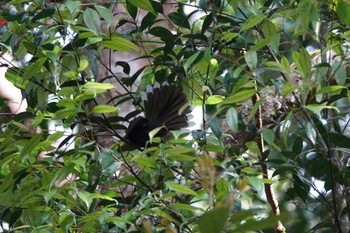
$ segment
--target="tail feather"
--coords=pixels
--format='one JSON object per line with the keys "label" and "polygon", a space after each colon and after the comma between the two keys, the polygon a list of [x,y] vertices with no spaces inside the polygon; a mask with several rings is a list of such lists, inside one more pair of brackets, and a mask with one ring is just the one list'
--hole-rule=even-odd
{"label": "tail feather", "polygon": [[174,85],[170,85],[166,83],[161,86],[154,86],[153,90],[147,93],[147,98],[144,98],[143,100],[145,111],[145,117],[153,122],[158,122],[164,125],[170,129],[179,129],[187,126],[187,119],[186,115],[190,113],[191,111],[190,107],[185,105],[189,105],[186,95],[183,93],[182,88]]}

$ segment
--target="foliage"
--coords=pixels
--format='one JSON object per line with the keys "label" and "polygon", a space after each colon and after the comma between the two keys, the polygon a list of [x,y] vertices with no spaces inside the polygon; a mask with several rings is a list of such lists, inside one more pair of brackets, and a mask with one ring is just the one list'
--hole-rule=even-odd
{"label": "foliage", "polygon": [[[29,54],[30,60],[23,60],[23,66],[7,69],[6,78],[24,91],[29,106],[28,111],[1,121],[0,144],[0,222],[8,223],[12,231],[37,232],[200,232],[235,232],[262,231],[271,232],[280,220],[289,232],[320,232],[324,231],[345,232],[344,222],[348,217],[349,168],[348,163],[350,145],[348,56],[350,4],[345,1],[321,1],[311,0],[289,1],[260,0],[256,1],[235,0],[198,1],[198,7],[191,1],[179,1],[174,4],[149,0],[120,2],[108,1],[29,1],[21,0],[1,4],[2,18],[8,22],[2,29],[1,48],[12,53],[18,61]],[[138,98],[147,85],[158,81],[180,84],[194,106],[204,109],[203,128],[191,133],[194,139],[188,139],[188,133],[172,132],[173,138],[163,142],[151,136],[152,142],[143,152],[123,146],[123,134],[130,120],[140,113]],[[137,53],[135,60],[149,59],[152,64],[135,68],[125,61],[106,62],[105,57],[121,56],[126,53]],[[274,216],[263,190],[272,183],[278,196],[281,215]],[[131,99],[134,110],[124,116],[119,110]],[[261,165],[267,165],[273,172],[271,179],[262,175]],[[31,128],[40,127],[42,132],[32,135],[25,123],[29,119]],[[106,137],[113,140],[114,146],[107,145],[101,140]],[[50,131],[49,124],[67,129]],[[114,72],[116,68],[122,68],[122,79]],[[264,127],[259,129],[257,116],[262,118]],[[262,151],[259,147],[261,136],[265,144]],[[323,181],[324,187],[316,186],[316,182]],[[260,107],[264,113],[259,116]]]}

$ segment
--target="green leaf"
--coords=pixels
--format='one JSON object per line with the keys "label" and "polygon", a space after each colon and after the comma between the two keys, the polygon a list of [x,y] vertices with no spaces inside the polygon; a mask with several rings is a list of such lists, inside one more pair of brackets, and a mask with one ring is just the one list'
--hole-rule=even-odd
{"label": "green leaf", "polygon": [[182,27],[189,29],[191,29],[190,25],[187,18],[184,14],[177,12],[170,12],[172,13],[168,14],[169,19],[174,22],[177,26]]}
{"label": "green leaf", "polygon": [[98,160],[100,164],[102,171],[103,174],[108,176],[112,176],[120,167],[121,166],[121,162],[118,162],[114,156],[113,156],[114,154],[112,150],[105,149],[107,150],[103,150],[101,154],[98,156]]}
{"label": "green leaf", "polygon": [[319,115],[320,115],[321,111],[325,109],[333,109],[337,111],[338,112],[339,112],[338,108],[334,106],[323,105],[317,104],[310,104],[303,107],[313,112],[314,114]]}
{"label": "green leaf", "polygon": [[74,218],[72,214],[64,213],[60,215],[59,216],[59,224],[61,228],[64,232],[69,232],[69,230],[71,226],[74,222]]}
{"label": "green leaf", "polygon": [[256,93],[255,89],[245,89],[233,94],[225,99],[223,102],[223,104],[232,104],[241,102],[245,101],[251,97]]}
{"label": "green leaf", "polygon": [[104,83],[92,82],[88,82],[84,84],[83,87],[87,89],[105,90],[107,90],[111,89],[116,88],[113,84],[109,83]]}
{"label": "green leaf", "polygon": [[257,66],[257,52],[254,50],[249,50],[245,53],[244,57],[246,62],[248,66],[251,70],[255,70]]}
{"label": "green leaf", "polygon": [[342,1],[338,3],[336,10],[336,12],[340,20],[348,26],[350,26],[350,3],[348,2]]}
{"label": "green leaf", "polygon": [[165,184],[167,187],[168,188],[176,192],[177,192],[190,195],[197,196],[198,196],[198,194],[190,188],[186,186],[182,185],[169,181],[170,182],[165,182]]}
{"label": "green leaf", "polygon": [[238,130],[238,115],[236,109],[232,107],[231,107],[227,110],[226,115],[226,119],[227,123],[231,130],[235,132],[236,131]]}
{"label": "green leaf", "polygon": [[[258,220],[253,217],[245,219],[244,223],[243,223],[238,226],[234,228],[233,232],[251,232],[260,231],[266,229],[275,229],[278,221],[286,221],[291,218],[287,215],[285,214],[283,215],[275,216],[271,216],[267,218],[262,220]],[[234,218],[235,214],[233,217]]]}
{"label": "green leaf", "polygon": [[92,194],[86,191],[82,190],[81,191],[77,191],[79,192],[77,193],[79,198],[85,203],[86,207],[86,209],[89,209],[93,201],[93,199],[91,195]]}
{"label": "green leaf", "polygon": [[65,4],[68,9],[72,15],[79,9],[81,5],[81,1],[66,1]]}
{"label": "green leaf", "polygon": [[109,28],[113,19],[113,15],[111,11],[111,10],[99,5],[95,5],[95,8],[98,12],[103,18],[104,19],[106,24],[106,28]]}
{"label": "green leaf", "polygon": [[197,51],[197,52],[193,54],[189,57],[186,60],[183,66],[183,67],[185,71],[186,72],[187,72],[189,68],[193,65],[194,62],[201,53],[201,51]]}
{"label": "green leaf", "polygon": [[219,118],[217,117],[213,117],[209,122],[209,126],[217,138],[220,139],[222,135],[222,131]]}
{"label": "green leaf", "polygon": [[241,28],[240,30],[241,32],[251,28],[255,26],[263,21],[265,17],[263,15],[255,16],[257,15],[253,15],[251,16],[250,16],[246,22]]}
{"label": "green leaf", "polygon": [[212,96],[208,96],[208,98],[206,98],[205,104],[210,105],[216,105],[222,102],[223,102],[223,101],[225,97],[220,95],[210,95]]}
{"label": "green leaf", "polygon": [[322,94],[332,92],[336,92],[347,88],[344,86],[337,86],[333,85],[335,86],[329,86],[321,88],[318,92],[317,90],[317,94]]}
{"label": "green leaf", "polygon": [[227,221],[229,216],[229,209],[224,207],[217,207],[202,215],[199,220],[199,225],[200,233],[218,233],[222,232]]}
{"label": "green leaf", "polygon": [[148,0],[128,0],[128,2],[137,7],[152,13],[152,14],[157,15],[157,14],[154,9],[150,1]]}
{"label": "green leaf", "polygon": [[39,134],[34,136],[28,141],[27,141],[23,148],[21,152],[21,156],[23,156],[29,154],[37,147],[41,140],[41,135]]}
{"label": "green leaf", "polygon": [[135,44],[128,40],[121,37],[114,37],[110,40],[102,41],[101,44],[104,47],[115,51],[130,52],[134,51],[138,51],[139,49]]}
{"label": "green leaf", "polygon": [[296,67],[298,71],[302,74],[303,78],[304,78],[308,80],[310,78],[311,74],[311,59],[306,49],[301,49],[301,51],[299,52],[293,51],[292,56]]}
{"label": "green leaf", "polygon": [[93,108],[91,112],[94,113],[108,113],[115,112],[117,111],[117,107],[108,105],[98,105],[94,107]]}
{"label": "green leaf", "polygon": [[169,204],[168,205],[168,206],[173,208],[181,210],[196,211],[200,211],[204,212],[204,208],[203,210],[202,208],[190,205],[181,203],[171,203]]}
{"label": "green leaf", "polygon": [[23,75],[23,79],[26,80],[27,80],[32,77],[36,75],[42,68],[47,59],[46,57],[43,57],[38,59],[26,69]]}
{"label": "green leaf", "polygon": [[85,24],[91,31],[95,33],[96,36],[100,35],[101,31],[101,23],[99,14],[94,10],[90,8],[87,8],[83,13],[83,17]]}

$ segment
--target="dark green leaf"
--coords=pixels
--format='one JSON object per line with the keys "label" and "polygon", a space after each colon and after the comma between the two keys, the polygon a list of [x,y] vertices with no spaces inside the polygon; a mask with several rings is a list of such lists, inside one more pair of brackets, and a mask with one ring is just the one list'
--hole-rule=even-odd
{"label": "dark green leaf", "polygon": [[199,228],[201,233],[218,233],[222,232],[227,221],[229,216],[229,209],[224,207],[217,207],[202,215],[199,220]]}
{"label": "dark green leaf", "polygon": [[189,29],[191,28],[187,18],[185,15],[178,12],[172,12],[167,16],[171,19],[170,20],[174,22],[177,26],[182,27]]}

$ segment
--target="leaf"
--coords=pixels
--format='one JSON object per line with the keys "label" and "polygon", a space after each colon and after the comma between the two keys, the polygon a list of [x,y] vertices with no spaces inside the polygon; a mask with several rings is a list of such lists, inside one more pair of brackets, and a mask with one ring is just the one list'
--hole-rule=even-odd
{"label": "leaf", "polygon": [[343,89],[347,89],[346,88],[345,86],[338,86],[334,85],[332,86],[328,86],[321,88],[318,92],[317,90],[317,94],[322,94],[331,92],[335,92]]}
{"label": "leaf", "polygon": [[74,218],[72,214],[64,213],[59,216],[59,224],[61,228],[64,232],[69,232],[69,230],[71,226],[74,222]]}
{"label": "leaf", "polygon": [[194,191],[188,187],[183,185],[182,185],[169,181],[170,182],[165,182],[165,184],[167,187],[168,188],[176,192],[177,192],[190,195],[197,196],[199,195]]}
{"label": "leaf", "polygon": [[255,89],[245,89],[240,91],[236,93],[235,93],[228,97],[223,101],[223,104],[232,104],[242,102],[248,99],[253,96],[256,92]]}
{"label": "leaf", "polygon": [[36,135],[30,139],[30,140],[26,142],[21,152],[21,156],[25,156],[25,155],[29,154],[37,147],[41,140],[41,135],[39,134],[37,135]]}
{"label": "leaf", "polygon": [[236,109],[232,107],[231,107],[227,110],[226,115],[226,119],[227,123],[231,130],[235,132],[236,131],[238,130],[238,115]]}
{"label": "leaf", "polygon": [[117,111],[117,107],[108,105],[98,105],[94,107],[93,108],[91,112],[94,113],[108,113],[115,112]]}
{"label": "leaf", "polygon": [[148,0],[128,0],[128,3],[130,3],[135,6],[142,9],[152,13],[152,14],[157,15],[157,14],[154,9],[150,1]]}
{"label": "leaf", "polygon": [[46,57],[43,57],[38,59],[28,67],[25,71],[23,75],[23,79],[26,80],[30,79],[31,77],[36,75],[42,68],[47,59]]}
{"label": "leaf", "polygon": [[81,1],[67,1],[65,4],[68,9],[72,15],[78,10],[81,5]]}
{"label": "leaf", "polygon": [[172,13],[168,14],[169,19],[174,22],[177,26],[182,27],[189,29],[191,29],[190,25],[187,18],[184,14],[177,12],[170,12]]}
{"label": "leaf", "polygon": [[254,15],[250,16],[246,22],[241,28],[240,30],[241,32],[253,27],[263,21],[265,17],[263,15],[255,16],[257,15]]}
{"label": "leaf", "polygon": [[313,112],[314,114],[319,115],[322,110],[327,109],[333,109],[337,111],[338,112],[339,112],[338,108],[334,106],[323,105],[317,104],[310,104],[303,107]]}
{"label": "leaf", "polygon": [[113,84],[109,83],[104,83],[92,82],[88,82],[84,84],[83,87],[87,89],[92,89],[107,90],[111,89],[116,88]]}
{"label": "leaf", "polygon": [[245,53],[244,57],[246,62],[248,66],[251,70],[255,70],[257,66],[257,52],[254,50],[249,50]]}
{"label": "leaf", "polygon": [[90,193],[86,191],[82,190],[81,191],[77,191],[79,192],[77,193],[79,198],[84,202],[87,208],[85,209],[89,209],[92,203],[93,199]]}
{"label": "leaf", "polygon": [[222,232],[227,221],[229,216],[229,209],[224,207],[215,207],[215,208],[206,213],[201,216],[198,223],[199,225],[200,233],[218,233]]}
{"label": "leaf", "polygon": [[128,40],[121,37],[114,37],[110,40],[106,40],[101,42],[101,45],[106,48],[116,51],[128,52],[137,51],[140,49],[132,42]]}
{"label": "leaf", "polygon": [[35,22],[41,19],[45,18],[50,17],[55,13],[55,9],[45,9],[41,11],[39,11],[39,13],[34,16],[31,21],[34,22]]}
{"label": "leaf", "polygon": [[[289,215],[283,214],[281,215],[275,216],[271,216],[267,218],[262,220],[258,220],[253,217],[249,218],[246,219],[243,224],[241,224],[237,227],[234,228],[234,232],[251,232],[260,231],[266,229],[275,229],[278,221],[286,221],[290,219]],[[233,219],[234,217],[236,215],[233,215]],[[250,212],[246,213],[249,214],[249,213]]]}
{"label": "leaf", "polygon": [[197,51],[197,52],[193,54],[189,57],[186,60],[183,66],[184,69],[187,74],[188,69],[192,66],[194,62],[201,53],[201,51]]}
{"label": "leaf", "polygon": [[342,1],[338,3],[336,10],[336,12],[340,20],[348,26],[350,26],[350,3],[348,2]]}
{"label": "leaf", "polygon": [[311,72],[311,59],[306,49],[301,49],[301,51],[299,52],[293,51],[292,55],[295,65],[297,69],[302,75],[304,78],[308,80],[310,78]]}
{"label": "leaf", "polygon": [[109,28],[113,18],[113,14],[112,14],[111,10],[99,5],[95,5],[95,8],[101,16],[102,16],[106,23],[106,28]]}
{"label": "leaf", "polygon": [[219,118],[217,117],[213,117],[209,122],[209,126],[217,138],[220,139],[222,135],[222,131]]}
{"label": "leaf", "polygon": [[208,96],[208,98],[206,98],[205,104],[210,105],[216,105],[222,102],[223,102],[223,101],[225,97],[220,95],[210,95],[212,96]]}
{"label": "leaf", "polygon": [[103,174],[108,176],[112,176],[120,167],[121,166],[121,162],[118,162],[114,156],[112,155],[114,154],[112,150],[104,149],[100,155],[99,154],[98,160],[100,164],[102,171]]}
{"label": "leaf", "polygon": [[168,205],[168,206],[173,208],[181,210],[196,211],[200,211],[204,212],[204,208],[203,210],[202,208],[190,205],[181,203],[171,203],[169,204]]}
{"label": "leaf", "polygon": [[96,11],[90,8],[87,8],[83,13],[83,17],[85,24],[91,31],[95,33],[96,36],[100,35],[101,31],[101,23],[99,15]]}

